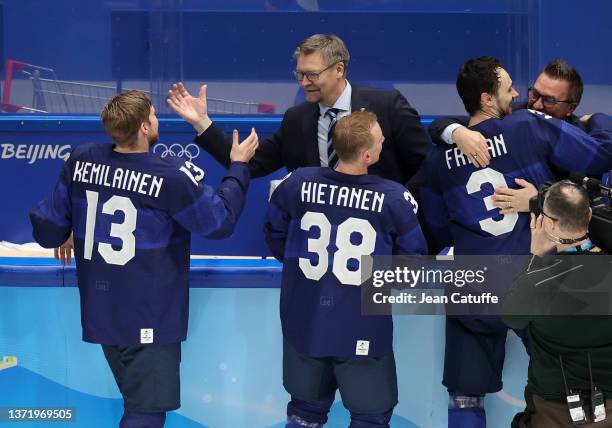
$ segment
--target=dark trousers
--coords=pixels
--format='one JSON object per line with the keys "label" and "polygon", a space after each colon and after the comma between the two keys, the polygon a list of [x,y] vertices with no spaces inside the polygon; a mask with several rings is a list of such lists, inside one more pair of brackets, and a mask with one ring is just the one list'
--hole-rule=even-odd
{"label": "dark trousers", "polygon": [[161,345],[120,346],[110,345],[102,345],[103,351],[123,398],[126,411],[143,412],[162,412],[174,410],[180,407],[180,380],[179,371],[181,355],[181,343]]}
{"label": "dark trousers", "polygon": [[[561,401],[547,400],[538,395],[531,394],[528,390],[525,390],[525,397],[527,405],[525,411],[517,414],[514,418],[511,427],[514,428],[573,428],[578,425],[573,425],[569,413],[567,404]],[[606,420],[596,423],[589,423],[577,426],[587,428],[612,428],[612,400],[607,399],[605,404],[606,408]],[[587,404],[584,409],[587,414],[587,420],[592,420],[590,416],[590,406]]]}
{"label": "dark trousers", "polygon": [[[355,427],[386,426],[392,414],[392,410],[397,403],[397,382],[394,356],[347,358],[323,357],[311,357],[300,353],[285,340],[283,346],[283,385],[292,398],[288,406],[289,421],[294,415],[305,421],[323,424],[327,421],[327,413],[333,403],[336,391],[340,391],[344,405],[350,412]],[[358,423],[367,423],[359,426]]]}
{"label": "dark trousers", "polygon": [[[455,317],[448,316],[446,320],[446,340],[443,383],[451,394],[463,395],[480,396],[502,390],[502,373],[505,356],[505,346],[508,329],[499,316],[471,317],[473,316]],[[516,331],[528,348],[524,331]]]}

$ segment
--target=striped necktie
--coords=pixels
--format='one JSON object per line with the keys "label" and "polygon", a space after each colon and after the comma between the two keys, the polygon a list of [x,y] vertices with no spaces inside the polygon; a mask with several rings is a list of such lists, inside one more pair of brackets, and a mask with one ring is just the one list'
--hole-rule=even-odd
{"label": "striped necktie", "polygon": [[325,116],[330,117],[330,122],[327,139],[328,165],[330,168],[335,169],[338,163],[338,157],[332,143],[333,137],[333,133],[337,120],[337,116],[340,110],[336,108],[331,108],[326,111]]}

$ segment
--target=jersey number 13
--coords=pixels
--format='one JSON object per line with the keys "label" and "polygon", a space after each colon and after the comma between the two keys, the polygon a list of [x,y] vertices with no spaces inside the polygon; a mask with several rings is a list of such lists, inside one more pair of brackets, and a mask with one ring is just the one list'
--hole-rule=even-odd
{"label": "jersey number 13", "polygon": [[[111,223],[110,236],[118,238],[123,242],[120,250],[116,250],[112,248],[111,244],[105,243],[98,243],[98,251],[107,264],[119,265],[123,266],[135,256],[135,239],[134,232],[136,228],[137,210],[131,200],[126,197],[114,195],[103,204],[102,209],[102,214],[114,215],[116,211],[121,211],[124,215],[124,221],[121,223]],[[91,260],[93,251],[97,208],[99,195],[98,192],[86,190],[87,205],[86,224],[84,247],[84,259]]]}

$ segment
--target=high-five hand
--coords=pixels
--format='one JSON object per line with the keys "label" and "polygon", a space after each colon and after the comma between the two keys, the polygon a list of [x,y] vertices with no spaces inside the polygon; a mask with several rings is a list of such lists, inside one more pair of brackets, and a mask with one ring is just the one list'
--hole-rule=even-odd
{"label": "high-five hand", "polygon": [[207,85],[200,86],[198,97],[193,97],[188,91],[182,82],[176,84],[173,84],[167,95],[167,104],[180,116],[193,126],[198,134],[203,132],[209,127],[212,122],[208,116],[206,92]]}
{"label": "high-five hand", "polygon": [[239,162],[249,162],[254,155],[257,149],[258,145],[258,135],[253,127],[250,134],[246,139],[239,143],[239,136],[238,131],[234,128],[233,135],[232,146],[230,154],[230,158],[232,162],[238,161]]}

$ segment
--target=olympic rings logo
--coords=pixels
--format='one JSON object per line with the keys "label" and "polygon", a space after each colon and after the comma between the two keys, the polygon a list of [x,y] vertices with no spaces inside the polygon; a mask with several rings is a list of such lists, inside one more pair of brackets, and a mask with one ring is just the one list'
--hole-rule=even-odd
{"label": "olympic rings logo", "polygon": [[182,157],[186,158],[190,161],[199,156],[200,152],[199,147],[195,144],[191,143],[185,146],[177,143],[174,143],[169,146],[162,143],[157,143],[153,148],[153,153],[160,154],[160,158],[164,158],[168,156],[177,157]]}

